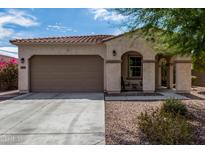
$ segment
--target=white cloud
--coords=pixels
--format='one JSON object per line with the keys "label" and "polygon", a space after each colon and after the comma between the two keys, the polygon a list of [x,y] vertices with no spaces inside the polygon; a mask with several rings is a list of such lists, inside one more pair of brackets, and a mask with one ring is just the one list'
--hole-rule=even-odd
{"label": "white cloud", "polygon": [[14,32],[14,30],[10,28],[9,28],[4,27],[8,24],[12,24],[21,26],[26,27],[34,26],[38,25],[38,24],[35,17],[27,13],[28,12],[12,9],[10,9],[5,12],[0,12],[0,39],[2,39],[6,37],[11,36]]}
{"label": "white cloud", "polygon": [[20,32],[16,32],[12,34],[11,39],[19,39],[30,38],[34,38],[35,36],[35,34],[31,32],[27,32],[21,31]]}
{"label": "white cloud", "polygon": [[78,32],[76,30],[71,27],[64,26],[60,23],[56,23],[55,25],[48,25],[46,28],[46,30],[50,31],[49,30],[55,31],[62,32],[66,33],[64,32]]}
{"label": "white cloud", "polygon": [[125,31],[121,29],[118,29],[114,30],[115,31],[111,34],[115,35],[119,35],[124,33]]}
{"label": "white cloud", "polygon": [[126,19],[128,17],[115,13],[117,12],[109,11],[106,9],[100,8],[96,8],[98,9],[90,9],[91,13],[94,14],[94,19],[96,20],[100,19],[99,20],[109,21],[118,22]]}
{"label": "white cloud", "polygon": [[6,37],[11,35],[14,31],[13,30],[8,28],[3,28],[0,24],[0,39],[2,39]]}

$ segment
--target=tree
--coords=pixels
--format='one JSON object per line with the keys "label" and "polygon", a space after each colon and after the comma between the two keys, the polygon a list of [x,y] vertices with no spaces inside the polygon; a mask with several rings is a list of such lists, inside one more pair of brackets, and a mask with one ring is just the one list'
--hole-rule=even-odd
{"label": "tree", "polygon": [[204,72],[205,70],[205,52],[204,52],[199,55],[201,56],[193,56],[192,60],[193,58],[193,66],[194,70],[201,71],[199,72]]}
{"label": "tree", "polygon": [[[129,31],[134,31],[137,29],[141,29],[142,33],[145,37],[153,38],[154,46],[158,50],[165,51],[169,51],[170,53],[184,55],[192,55],[198,64],[203,64],[200,61],[204,63],[204,59],[203,59],[205,52],[205,9],[199,9],[201,8],[193,9],[177,8],[173,9],[171,8],[167,9],[157,8],[159,9],[151,8],[143,8],[139,9],[114,9],[115,12],[122,15],[128,18],[119,26],[125,27]],[[205,70],[205,65],[199,68]],[[199,67],[194,67],[197,68]]]}

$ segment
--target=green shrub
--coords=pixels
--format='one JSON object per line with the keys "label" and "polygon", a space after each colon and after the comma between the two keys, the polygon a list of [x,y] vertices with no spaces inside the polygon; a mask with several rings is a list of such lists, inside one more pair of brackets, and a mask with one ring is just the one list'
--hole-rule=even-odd
{"label": "green shrub", "polygon": [[188,112],[188,111],[185,105],[179,100],[171,99],[167,99],[163,104],[161,109],[162,111],[170,113],[175,115],[180,114],[178,115],[186,116]]}
{"label": "green shrub", "polygon": [[151,144],[172,144],[191,144],[193,139],[193,131],[191,126],[186,120],[186,119],[178,114],[175,117],[173,114],[166,112],[159,110],[161,109],[156,109],[158,110],[152,112],[149,114],[146,112],[141,114],[138,118],[138,124],[141,131],[149,142]]}

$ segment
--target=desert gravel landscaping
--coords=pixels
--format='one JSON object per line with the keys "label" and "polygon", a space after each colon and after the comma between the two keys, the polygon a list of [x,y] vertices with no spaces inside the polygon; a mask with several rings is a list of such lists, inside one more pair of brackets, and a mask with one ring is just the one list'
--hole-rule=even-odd
{"label": "desert gravel landscaping", "polygon": [[[138,128],[137,123],[137,117],[141,112],[148,111],[154,109],[158,107],[162,104],[162,101],[106,101],[105,110],[106,108],[106,144],[125,144],[123,145],[130,144],[150,144],[141,136],[143,136]],[[194,99],[187,100],[183,100],[183,103],[185,103],[188,109],[188,110],[193,118],[190,122],[196,127],[195,133],[197,137],[197,141],[195,141],[195,144],[205,144],[205,95],[203,95],[203,92],[205,92],[205,88],[194,88],[191,94],[198,97],[194,97]]]}
{"label": "desert gravel landscaping", "polygon": [[138,129],[136,124],[137,116],[138,115],[142,112],[146,110],[149,110],[153,108],[158,107],[160,106],[161,102],[150,102],[152,101],[146,102],[141,101],[135,102],[124,102],[126,101],[121,102],[113,101],[114,102],[109,101],[111,102],[106,102],[105,109],[106,107],[106,144],[143,144],[143,140],[142,142],[139,137],[140,135],[139,129]]}

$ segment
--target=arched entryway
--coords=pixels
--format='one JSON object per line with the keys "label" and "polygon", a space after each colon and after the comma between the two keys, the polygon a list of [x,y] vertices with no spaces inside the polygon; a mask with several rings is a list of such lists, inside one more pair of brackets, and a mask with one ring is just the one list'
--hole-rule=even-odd
{"label": "arched entryway", "polygon": [[160,70],[161,70],[159,74],[159,82],[162,87],[166,87],[167,89],[168,85],[168,73],[169,65],[168,67],[169,64],[167,59],[165,58],[161,58],[159,61]]}
{"label": "arched entryway", "polygon": [[142,62],[143,58],[141,54],[137,52],[133,51],[131,51],[124,53],[121,57],[121,91],[140,91],[142,90],[143,70],[143,66]]}
{"label": "arched entryway", "polygon": [[173,63],[173,57],[164,55],[162,54],[158,54],[156,57],[156,63],[157,61],[156,70],[156,89],[172,89],[174,85],[175,71]]}

